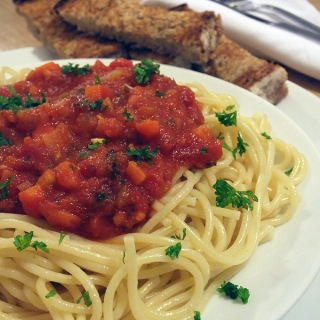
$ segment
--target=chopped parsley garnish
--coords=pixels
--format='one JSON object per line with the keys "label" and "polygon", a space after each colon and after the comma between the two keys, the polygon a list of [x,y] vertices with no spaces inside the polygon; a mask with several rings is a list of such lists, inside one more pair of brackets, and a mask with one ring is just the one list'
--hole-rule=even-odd
{"label": "chopped parsley garnish", "polygon": [[[220,123],[227,127],[230,126],[237,126],[237,111],[232,112],[228,113],[224,110],[224,111],[220,113],[218,112],[215,113]],[[229,106],[225,109],[228,111],[232,110],[234,107],[234,105],[230,105],[232,106]]]}
{"label": "chopped parsley garnish", "polygon": [[6,182],[1,182],[0,185],[0,201],[8,198],[9,188],[10,183],[13,177],[13,175],[9,176],[9,177]]}
{"label": "chopped parsley garnish", "polygon": [[125,260],[126,252],[124,250],[123,253],[122,262],[125,264],[124,258]]}
{"label": "chopped parsley garnish", "polygon": [[171,236],[171,238],[175,239],[184,240],[186,236],[186,228],[183,228],[183,233],[182,237],[179,235]]}
{"label": "chopped parsley garnish", "polygon": [[163,92],[161,92],[157,90],[155,94],[158,98],[159,97],[165,96],[165,93]]}
{"label": "chopped parsley garnish", "polygon": [[241,286],[235,285],[233,283],[224,281],[220,288],[219,288],[216,290],[220,293],[226,293],[224,294],[234,300],[238,298],[242,301],[243,304],[249,303],[248,302],[250,294],[248,289]]}
{"label": "chopped parsley garnish", "polygon": [[273,139],[265,132],[264,132],[260,134],[268,140]]}
{"label": "chopped parsley garnish", "polygon": [[30,246],[34,248],[37,252],[37,249],[41,249],[43,251],[47,253],[49,253],[49,249],[48,249],[46,244],[43,242],[35,241],[31,243]]}
{"label": "chopped parsley garnish", "polygon": [[11,110],[16,114],[20,109],[23,104],[22,100],[19,97],[16,93],[16,92],[13,86],[12,85],[8,85],[8,87],[12,95],[11,97],[7,98],[3,96],[0,96],[0,109],[3,110]]}
{"label": "chopped parsley garnish", "polygon": [[292,174],[293,168],[293,167],[287,171],[285,171],[285,174],[288,176],[290,176],[291,172]]}
{"label": "chopped parsley garnish", "polygon": [[230,204],[231,204],[233,208],[237,207],[238,208],[242,207],[248,210],[253,210],[253,205],[250,200],[249,197],[254,201],[257,202],[258,200],[257,196],[251,191],[238,191],[232,186],[223,179],[219,178],[213,186],[215,190],[216,200],[216,206],[223,208]]}
{"label": "chopped parsley garnish", "polygon": [[[236,148],[240,155],[241,157],[242,155],[242,154],[246,152],[246,148],[244,147],[249,146],[248,144],[244,142],[239,132],[237,138],[238,141],[237,146]],[[234,149],[233,153],[236,152]],[[235,159],[235,154],[233,155],[234,157]]]}
{"label": "chopped parsley garnish", "polygon": [[97,194],[96,197],[96,201],[98,202],[102,201],[106,199],[106,194],[104,193],[99,193],[101,194]]}
{"label": "chopped parsley garnish", "polygon": [[26,108],[33,108],[38,106],[46,102],[46,98],[44,93],[42,91],[41,93],[42,97],[42,101],[38,100],[34,100],[31,96],[31,94],[28,94],[25,102],[23,106]]}
{"label": "chopped parsley garnish", "polygon": [[152,74],[156,73],[159,74],[160,72],[160,65],[158,64],[154,64],[152,60],[150,59],[144,58],[146,59],[142,59],[141,63],[134,66],[133,71],[135,75],[135,77],[138,83],[146,84],[150,81]]}
{"label": "chopped parsley garnish", "polygon": [[45,93],[41,92],[42,97],[42,101],[33,99],[29,93],[24,103],[17,94],[13,86],[12,85],[8,85],[8,87],[12,95],[11,97],[7,98],[3,96],[0,96],[0,109],[3,110],[12,110],[15,114],[22,108],[20,107],[29,108],[33,108],[42,104],[46,101]]}
{"label": "chopped parsley garnish", "polygon": [[172,261],[173,260],[179,257],[179,255],[182,248],[182,246],[180,242],[178,242],[178,243],[165,249],[165,255],[170,257]]}
{"label": "chopped parsley garnish", "polygon": [[242,155],[242,154],[246,152],[246,146],[250,146],[248,144],[244,142],[239,132],[237,138],[238,141],[237,146],[236,148],[232,150],[228,144],[224,143],[223,143],[222,147],[231,152],[234,158],[235,160],[236,158],[236,154],[238,151],[241,157]]}
{"label": "chopped parsley garnish", "polygon": [[201,320],[201,316],[200,311],[194,311],[194,320]]}
{"label": "chopped parsley garnish", "polygon": [[103,141],[102,142],[98,141],[94,142],[90,142],[87,146],[88,149],[91,150],[96,150],[99,146],[103,144],[107,144],[109,141],[107,139],[103,139]]}
{"label": "chopped parsley garnish", "polygon": [[89,153],[87,151],[83,151],[78,155],[81,157],[83,157],[87,155]]}
{"label": "chopped parsley garnish", "polygon": [[160,151],[159,146],[155,149],[152,152],[149,146],[147,146],[136,150],[130,147],[127,148],[127,153],[124,154],[127,155],[128,155],[133,157],[135,161],[137,161],[141,160],[145,161],[151,165],[153,165],[154,164],[151,159],[153,159],[159,152]]}
{"label": "chopped parsley garnish", "polygon": [[91,104],[89,108],[91,109],[89,110],[96,110],[99,109],[100,111],[103,103],[103,99],[101,98],[97,99],[94,103]]}
{"label": "chopped parsley garnish", "polygon": [[13,242],[19,252],[29,247],[33,247],[35,250],[40,249],[45,252],[48,253],[49,253],[49,249],[48,249],[46,244],[42,242],[36,241],[31,242],[33,237],[33,231],[29,232],[31,233],[26,233],[23,237],[19,235],[18,235],[15,237]]}
{"label": "chopped parsley garnish", "polygon": [[60,232],[59,243],[60,246],[62,242],[66,235],[62,232]]}
{"label": "chopped parsley garnish", "polygon": [[45,297],[46,299],[47,297],[47,299],[52,297],[56,295],[57,293],[57,291],[55,290],[51,290]]}
{"label": "chopped parsley garnish", "polygon": [[3,135],[0,131],[0,146],[9,145],[11,145],[12,144],[10,140],[3,137]]}
{"label": "chopped parsley garnish", "polygon": [[126,123],[130,121],[134,121],[134,118],[136,117],[132,116],[132,118],[130,113],[128,113],[127,108],[125,108],[123,113],[121,114],[128,119],[125,120],[125,124]]}
{"label": "chopped parsley garnish", "polygon": [[79,67],[79,64],[67,63],[69,64],[61,66],[61,70],[63,74],[66,74],[73,73],[77,75],[85,75],[90,72],[92,72],[92,71],[89,66],[89,64],[87,64],[84,66],[83,67]]}
{"label": "chopped parsley garnish", "polygon": [[88,291],[84,292],[76,302],[78,305],[83,297],[85,304],[87,307],[91,306],[92,302],[90,298],[90,296]]}
{"label": "chopped parsley garnish", "polygon": [[101,84],[101,80],[99,76],[96,75],[94,76],[95,80],[95,85],[100,84]]}
{"label": "chopped parsley garnish", "polygon": [[207,154],[208,150],[207,152],[207,147],[204,147],[199,151],[203,154]]}

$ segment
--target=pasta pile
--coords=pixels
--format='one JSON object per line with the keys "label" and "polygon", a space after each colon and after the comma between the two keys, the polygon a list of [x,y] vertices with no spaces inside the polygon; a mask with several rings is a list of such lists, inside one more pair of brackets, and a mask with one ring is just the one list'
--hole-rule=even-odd
{"label": "pasta pile", "polygon": [[[239,107],[233,97],[209,92],[199,84],[188,83],[204,106],[203,112],[207,126],[232,150],[237,146],[238,133],[248,145],[244,154],[235,156],[225,148],[223,156],[214,167],[203,170],[181,170],[174,179],[173,187],[163,198],[154,202],[152,219],[133,233],[111,239],[105,242],[94,242],[69,234],[62,239],[60,233],[49,229],[44,222],[25,216],[4,213],[0,214],[0,319],[53,320],[109,320],[124,319],[155,320],[194,319],[194,311],[202,311],[219,286],[239,270],[252,255],[259,244],[272,239],[274,228],[288,221],[297,209],[299,199],[295,187],[305,176],[307,168],[305,157],[292,146],[272,136],[271,127],[266,116],[254,114],[252,118],[239,116]],[[214,185],[220,177],[239,191],[251,190],[259,200],[253,203],[253,210],[239,209],[230,206],[223,208],[217,207]],[[47,253],[30,247],[19,252],[13,243],[15,237],[32,231],[34,235],[32,241],[43,241],[51,252]],[[238,111],[237,126],[226,127],[217,120],[216,112],[221,112],[231,105]],[[167,248],[181,243],[181,253],[174,259],[164,253]],[[88,293],[91,304],[85,300],[84,293]],[[284,173],[292,168],[290,175]]]}

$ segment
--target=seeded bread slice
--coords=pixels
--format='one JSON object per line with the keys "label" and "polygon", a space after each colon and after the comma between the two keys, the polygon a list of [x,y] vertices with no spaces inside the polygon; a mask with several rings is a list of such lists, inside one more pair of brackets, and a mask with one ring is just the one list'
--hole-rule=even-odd
{"label": "seeded bread slice", "polygon": [[62,0],[57,4],[56,9],[60,16],[69,23],[77,26],[78,30],[84,31],[88,33],[103,36],[130,44],[148,48],[160,54],[168,54],[172,56],[178,56],[187,61],[194,62],[208,63],[211,56],[222,33],[222,29],[220,17],[213,12],[207,11],[200,13],[189,10],[185,11],[171,11],[162,8],[145,6],[126,0]]}
{"label": "seeded bread slice", "polygon": [[58,0],[14,0],[19,13],[25,16],[33,33],[51,49],[58,57],[69,58],[76,58],[115,57],[126,56],[126,51],[123,45],[118,42],[103,38],[89,36],[83,33],[77,32],[76,27],[69,25],[61,19],[53,9]]}

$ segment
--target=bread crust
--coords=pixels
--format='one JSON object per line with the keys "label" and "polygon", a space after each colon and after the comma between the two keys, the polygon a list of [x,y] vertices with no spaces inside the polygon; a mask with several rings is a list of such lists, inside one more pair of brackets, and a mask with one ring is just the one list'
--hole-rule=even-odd
{"label": "bread crust", "polygon": [[103,38],[99,38],[91,36],[78,32],[75,27],[68,24],[59,17],[53,9],[57,2],[57,0],[15,0],[18,12],[27,18],[30,27],[35,35],[49,47],[58,57],[69,58],[78,58],[115,57],[126,56],[126,51],[124,46],[118,42]]}
{"label": "bread crust", "polygon": [[222,28],[220,16],[212,12],[207,11],[200,13],[189,10],[185,10],[169,11],[164,8],[143,6],[130,1],[118,0],[64,0],[56,6],[56,10],[63,19],[71,24],[76,25],[79,30],[85,31],[91,34],[101,35],[130,44],[134,44],[141,47],[145,47],[161,54],[165,54],[182,57],[185,61],[207,63],[211,55],[222,32]]}

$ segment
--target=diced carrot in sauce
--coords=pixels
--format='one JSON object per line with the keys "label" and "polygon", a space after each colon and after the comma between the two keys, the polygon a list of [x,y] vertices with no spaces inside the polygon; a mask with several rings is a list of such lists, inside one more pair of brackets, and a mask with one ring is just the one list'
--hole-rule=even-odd
{"label": "diced carrot in sauce", "polygon": [[97,85],[91,86],[86,86],[85,91],[85,97],[92,102],[94,102],[99,99],[103,99],[104,100],[107,98],[112,99],[114,95],[113,90],[107,86],[106,85],[102,85],[98,84]]}
{"label": "diced carrot in sauce", "polygon": [[68,189],[75,189],[78,187],[81,180],[79,170],[77,166],[71,162],[67,161],[65,161],[61,163],[55,168],[55,173],[57,181],[60,185]]}
{"label": "diced carrot in sauce", "polygon": [[139,166],[137,164],[135,161],[130,161],[127,168],[126,167],[126,172],[130,180],[136,185],[140,185],[147,177],[147,176],[143,169]]}
{"label": "diced carrot in sauce", "polygon": [[37,182],[37,185],[40,185],[44,190],[48,188],[52,185],[54,184],[55,180],[56,180],[54,171],[50,169],[47,169],[39,178]]}
{"label": "diced carrot in sauce", "polygon": [[150,119],[148,119],[144,121],[137,124],[136,125],[136,129],[145,139],[149,140],[154,138],[158,136],[160,131],[160,126],[158,121]]}
{"label": "diced carrot in sauce", "polygon": [[40,203],[44,201],[45,201],[45,196],[43,190],[40,185],[35,185],[19,193],[18,196],[23,206],[24,211],[29,215],[35,218],[40,218],[42,215],[38,209]]}

